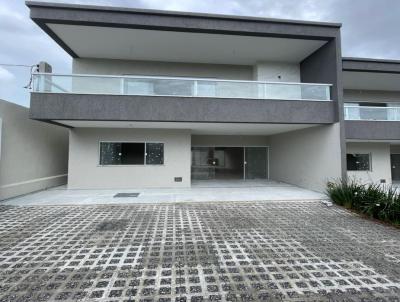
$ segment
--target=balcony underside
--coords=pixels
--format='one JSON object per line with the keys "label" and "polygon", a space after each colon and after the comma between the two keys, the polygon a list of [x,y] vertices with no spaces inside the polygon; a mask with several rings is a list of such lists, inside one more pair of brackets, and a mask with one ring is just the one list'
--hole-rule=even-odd
{"label": "balcony underside", "polygon": [[400,140],[400,121],[345,121],[345,129],[346,139],[351,140],[376,140],[383,141]]}
{"label": "balcony underside", "polygon": [[335,106],[337,106],[336,102],[328,101],[267,100],[253,99],[208,98],[188,97],[135,96],[105,95],[72,94],[42,93],[31,93],[30,118],[47,121],[58,120],[109,121],[173,122],[225,123],[250,123],[313,124],[331,124],[337,121]]}

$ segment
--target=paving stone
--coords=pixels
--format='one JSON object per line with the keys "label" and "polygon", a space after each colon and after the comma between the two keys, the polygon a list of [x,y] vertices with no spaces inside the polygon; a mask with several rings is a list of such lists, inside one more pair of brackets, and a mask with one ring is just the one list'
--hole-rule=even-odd
{"label": "paving stone", "polygon": [[215,202],[209,203],[149,204],[97,206],[35,206],[21,207],[0,205],[0,301],[160,301],[400,301],[400,230],[366,220],[335,206],[328,208],[318,202]]}

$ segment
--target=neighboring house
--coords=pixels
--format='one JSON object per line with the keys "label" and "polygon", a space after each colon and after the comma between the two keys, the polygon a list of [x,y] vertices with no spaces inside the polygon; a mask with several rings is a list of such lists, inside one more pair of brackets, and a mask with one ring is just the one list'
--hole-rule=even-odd
{"label": "neighboring house", "polygon": [[67,182],[68,150],[68,131],[61,127],[36,121],[29,119],[29,109],[0,99],[0,200],[5,199],[39,190],[64,184]]}
{"label": "neighboring house", "polygon": [[346,144],[349,138],[345,132],[343,105],[342,61],[340,41],[340,24],[177,12],[32,2],[27,2],[33,20],[73,57],[73,75],[42,73],[34,75],[30,114],[32,119],[58,124],[70,128],[68,188],[190,187],[192,181],[238,179],[272,179],[323,192],[327,180],[346,176]]}
{"label": "neighboring house", "polygon": [[400,182],[400,61],[353,58],[343,58],[343,72],[345,111],[345,130],[347,145],[347,157],[348,173],[351,177],[365,181],[379,183]]}

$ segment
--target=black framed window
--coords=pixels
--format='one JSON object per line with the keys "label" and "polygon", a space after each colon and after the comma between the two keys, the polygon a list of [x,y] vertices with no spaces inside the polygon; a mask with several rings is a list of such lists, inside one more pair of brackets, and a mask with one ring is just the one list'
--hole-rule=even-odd
{"label": "black framed window", "polygon": [[146,143],[146,165],[163,165],[164,163],[164,144],[162,143]]}
{"label": "black framed window", "polygon": [[164,162],[164,143],[150,143],[128,142],[100,142],[100,165],[162,165]]}
{"label": "black framed window", "polygon": [[371,171],[370,155],[371,154],[347,154],[347,170],[350,171]]}

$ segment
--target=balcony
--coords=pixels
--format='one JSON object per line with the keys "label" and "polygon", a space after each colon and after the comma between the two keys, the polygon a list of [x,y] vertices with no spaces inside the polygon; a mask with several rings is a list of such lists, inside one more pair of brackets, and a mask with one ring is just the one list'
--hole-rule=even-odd
{"label": "balcony", "polygon": [[229,123],[286,124],[331,124],[338,121],[335,108],[337,103],[331,100],[331,84],[279,83],[210,79],[134,76],[70,75],[39,73],[33,75],[33,83],[31,96],[30,115],[34,119],[71,125],[71,121],[85,121],[98,122],[111,121],[122,122],[126,121],[151,122]]}
{"label": "balcony", "polygon": [[380,141],[395,141],[400,140],[400,107],[385,107],[361,106],[345,105],[344,109],[345,127],[346,139],[353,140],[364,140],[371,141],[375,140]]}
{"label": "balcony", "polygon": [[384,107],[362,106],[358,106],[344,105],[344,116],[345,120],[356,121],[400,121],[400,107]]}
{"label": "balcony", "polygon": [[33,92],[44,93],[91,94],[110,95],[139,96],[163,96],[203,98],[224,98],[286,100],[323,101],[330,101],[330,84],[291,83],[246,81],[211,79],[185,78],[161,77],[135,76],[84,75],[71,75],[38,73],[33,75]]}

